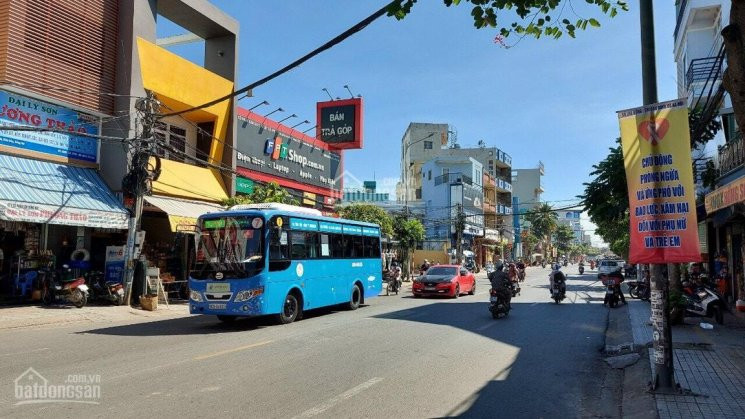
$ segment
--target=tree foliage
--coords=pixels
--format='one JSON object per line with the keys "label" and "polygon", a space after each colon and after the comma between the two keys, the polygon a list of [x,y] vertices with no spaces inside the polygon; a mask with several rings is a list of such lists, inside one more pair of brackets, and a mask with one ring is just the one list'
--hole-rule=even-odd
{"label": "tree foliage", "polygon": [[563,254],[569,253],[573,243],[575,237],[574,232],[568,225],[564,224],[559,224],[556,228],[553,235],[555,245],[559,252]]}
{"label": "tree foliage", "polygon": [[532,232],[538,238],[543,239],[550,237],[556,228],[558,223],[558,217],[549,204],[543,203],[527,213],[525,217],[527,221],[531,223]]}
{"label": "tree foliage", "polygon": [[281,203],[294,205],[298,205],[298,201],[290,195],[290,193],[286,189],[275,182],[271,182],[264,185],[255,185],[252,193],[248,195],[239,195],[223,200],[222,204],[229,207],[234,205],[258,203]]}
{"label": "tree foliage", "polygon": [[365,222],[374,223],[379,225],[383,236],[393,236],[393,221],[386,211],[375,205],[360,203],[337,208],[337,211],[342,218]]}
{"label": "tree foliage", "polygon": [[403,276],[408,277],[410,273],[411,254],[416,247],[417,243],[423,241],[425,237],[425,229],[421,222],[417,219],[407,217],[403,215],[399,215],[394,218],[393,229],[394,238],[399,242],[401,257],[403,261]]}
{"label": "tree foliage", "polygon": [[[521,36],[531,36],[537,38],[545,36],[557,39],[565,33],[574,39],[577,31],[587,29],[588,25],[592,27],[600,27],[600,22],[595,18],[584,18],[577,15],[570,0],[442,0],[447,7],[469,4],[472,6],[470,11],[474,25],[477,29],[486,28],[498,28],[500,35],[506,38],[514,33]],[[594,6],[606,16],[615,17],[619,11],[628,11],[628,4],[624,1],[598,0],[586,0],[586,2]],[[400,20],[405,18],[411,11],[417,0],[395,0],[388,5],[388,15]],[[514,16],[510,16],[505,20],[501,14],[514,11]]]}
{"label": "tree foliage", "polygon": [[578,197],[582,199],[586,210],[591,220],[597,227],[596,233],[606,241],[613,252],[627,259],[630,241],[629,232],[629,204],[625,171],[622,150],[619,137],[617,140],[618,146],[610,149],[609,155],[601,162],[593,166],[593,170],[589,175],[595,177],[590,183],[584,183],[585,189],[584,194]]}

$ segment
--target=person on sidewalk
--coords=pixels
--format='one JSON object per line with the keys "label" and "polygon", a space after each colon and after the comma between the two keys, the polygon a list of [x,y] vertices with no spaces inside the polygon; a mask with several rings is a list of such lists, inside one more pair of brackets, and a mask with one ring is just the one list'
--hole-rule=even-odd
{"label": "person on sidewalk", "polygon": [[731,279],[731,278],[728,272],[728,267],[725,265],[720,268],[719,274],[717,276],[715,284],[719,292],[722,296],[726,296],[728,293],[728,285]]}

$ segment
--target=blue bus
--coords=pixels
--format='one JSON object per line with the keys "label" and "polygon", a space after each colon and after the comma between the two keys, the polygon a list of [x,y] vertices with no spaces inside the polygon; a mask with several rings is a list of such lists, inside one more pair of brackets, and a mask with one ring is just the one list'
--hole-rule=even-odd
{"label": "blue bus", "polygon": [[197,221],[196,256],[189,278],[190,294],[190,313],[216,315],[222,322],[230,322],[239,317],[274,315],[279,323],[286,324],[301,318],[305,310],[334,305],[343,305],[353,311],[368,298],[378,296],[382,288],[382,270],[380,232],[379,225],[324,216],[317,210],[281,204],[253,204],[234,206],[230,210],[202,215]]}

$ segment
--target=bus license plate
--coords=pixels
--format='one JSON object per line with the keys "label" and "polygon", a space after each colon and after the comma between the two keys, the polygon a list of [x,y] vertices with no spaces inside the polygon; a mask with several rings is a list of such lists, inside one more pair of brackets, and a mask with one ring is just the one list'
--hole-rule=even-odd
{"label": "bus license plate", "polygon": [[210,304],[209,305],[209,309],[225,309],[227,305],[228,304],[221,303],[223,304],[217,303],[212,303]]}
{"label": "bus license plate", "polygon": [[229,293],[230,291],[230,283],[208,283],[206,287],[206,291],[209,293]]}

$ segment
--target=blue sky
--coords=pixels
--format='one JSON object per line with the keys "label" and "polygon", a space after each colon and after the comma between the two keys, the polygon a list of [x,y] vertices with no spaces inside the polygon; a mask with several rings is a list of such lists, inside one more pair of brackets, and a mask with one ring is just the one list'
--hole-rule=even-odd
{"label": "blue sky", "polygon": [[[583,1],[572,2],[577,15],[597,18],[603,27],[580,32],[576,40],[565,36],[559,40],[526,38],[508,50],[493,43],[497,30],[473,28],[469,5],[448,8],[439,0],[419,0],[411,15],[402,21],[384,17],[332,49],[254,91],[254,97],[239,102],[245,108],[267,99],[272,105],[258,108],[267,112],[281,106],[287,112],[273,115],[280,119],[293,113],[300,116],[285,122],[291,125],[304,119],[315,120],[315,102],[329,99],[321,89],[326,86],[334,96],[349,97],[345,84],[365,99],[364,149],[345,153],[345,167],[361,180],[376,177],[379,184],[392,185],[399,172],[399,143],[409,121],[448,123],[456,128],[461,146],[475,146],[480,138],[512,155],[514,168],[535,167],[539,159],[546,165],[544,199],[559,205],[580,193],[593,165],[603,159],[619,134],[616,111],[642,104],[639,23],[636,2],[630,2],[631,10],[609,19]],[[383,5],[384,1],[360,0],[353,1],[331,0],[256,1],[212,0],[214,4],[240,22],[239,85],[245,85],[268,74],[317,47]],[[672,55],[675,14],[673,2],[654,2],[659,101],[677,98],[675,62]],[[199,45],[174,48],[176,52],[199,63]],[[515,20],[509,11],[499,16],[503,22]],[[574,21],[577,16],[566,8],[565,16]],[[512,36],[505,40],[510,45],[518,39]]]}

